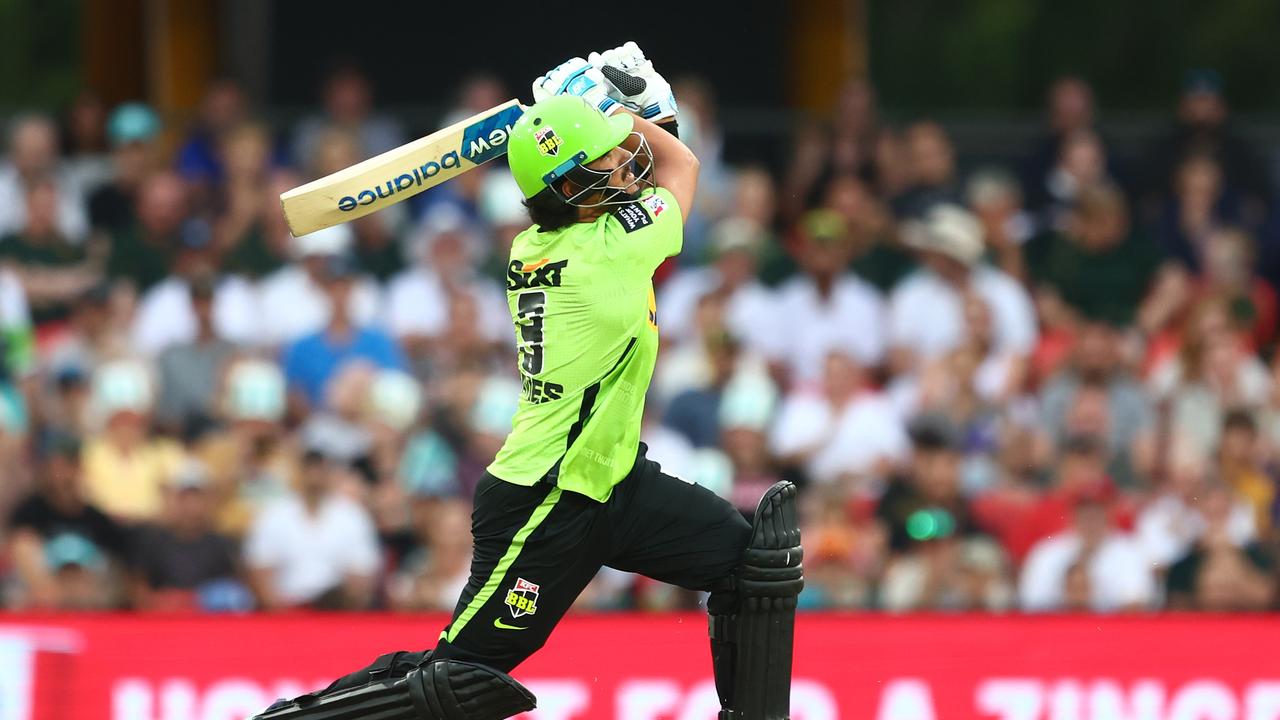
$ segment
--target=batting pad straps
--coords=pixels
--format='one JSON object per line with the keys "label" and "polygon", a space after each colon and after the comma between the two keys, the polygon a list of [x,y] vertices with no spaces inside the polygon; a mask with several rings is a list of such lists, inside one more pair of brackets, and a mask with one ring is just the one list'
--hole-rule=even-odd
{"label": "batting pad straps", "polygon": [[534,709],[536,701],[530,692],[507,674],[478,664],[441,659],[416,668],[403,677],[375,681],[356,688],[303,696],[292,702],[275,705],[254,720],[501,720]]}

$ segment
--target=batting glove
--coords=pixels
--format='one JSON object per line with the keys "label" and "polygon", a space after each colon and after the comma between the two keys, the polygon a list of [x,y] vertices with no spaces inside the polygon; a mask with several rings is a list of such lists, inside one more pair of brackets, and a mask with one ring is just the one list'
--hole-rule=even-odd
{"label": "batting glove", "polygon": [[627,95],[607,80],[610,96],[643,118],[656,122],[676,118],[679,111],[669,82],[654,70],[652,63],[635,43],[630,41],[623,45],[601,53],[590,53],[589,62],[596,67],[612,66],[622,70],[628,75],[645,80],[645,88],[636,95]]}
{"label": "batting glove", "polygon": [[578,56],[565,62],[534,80],[532,86],[535,102],[558,95],[575,95],[583,98],[606,114],[612,114],[622,108],[617,101],[609,96],[609,86],[598,69],[587,61]]}

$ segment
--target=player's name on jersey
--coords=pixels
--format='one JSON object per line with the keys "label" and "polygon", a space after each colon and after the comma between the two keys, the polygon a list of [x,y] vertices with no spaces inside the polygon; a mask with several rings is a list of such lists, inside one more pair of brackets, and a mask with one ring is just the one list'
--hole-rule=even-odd
{"label": "player's name on jersey", "polygon": [[526,376],[522,376],[522,399],[528,402],[536,404],[557,400],[563,397],[564,389],[563,385]]}

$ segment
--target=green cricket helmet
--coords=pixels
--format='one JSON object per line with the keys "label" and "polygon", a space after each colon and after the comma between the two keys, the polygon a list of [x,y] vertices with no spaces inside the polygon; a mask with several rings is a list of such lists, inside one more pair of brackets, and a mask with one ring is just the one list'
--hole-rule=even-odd
{"label": "green cricket helmet", "polygon": [[[600,158],[625,141],[633,131],[633,117],[625,113],[607,116],[579,96],[561,95],[542,100],[530,107],[513,126],[508,144],[508,162],[515,180],[525,198],[531,198],[549,187],[571,204],[582,195],[605,187],[611,174],[584,167],[589,163]],[[571,197],[564,197],[557,185],[567,177],[585,189]],[[642,138],[643,151],[651,156]]]}

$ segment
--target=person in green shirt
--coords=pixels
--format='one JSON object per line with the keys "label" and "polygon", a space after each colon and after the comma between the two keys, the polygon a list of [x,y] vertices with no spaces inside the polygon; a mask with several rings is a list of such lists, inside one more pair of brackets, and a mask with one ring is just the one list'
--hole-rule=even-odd
{"label": "person in green shirt", "polygon": [[[471,577],[433,651],[384,655],[367,668],[340,679],[319,695],[320,705],[296,701],[264,716],[273,720],[341,717],[306,713],[337,705],[368,711],[374,694],[402,692],[396,683],[369,679],[404,675],[410,697],[426,681],[428,698],[446,686],[455,698],[454,668],[485,667],[497,697],[517,698],[508,672],[540,648],[582,590],[604,565],[694,590],[709,591],[712,657],[723,718],[778,720],[788,717],[794,602],[803,584],[794,485],[780,481],[762,498],[753,527],[732,505],[709,490],[664,473],[639,440],[644,401],[658,353],[658,318],[651,277],[660,263],[681,250],[684,216],[693,203],[700,163],[677,136],[676,107],[669,86],[632,42],[609,53],[568,61],[534,82],[535,102],[513,126],[508,145],[509,164],[534,224],[514,239],[506,276],[522,392],[509,436],[476,488],[473,517],[474,550]],[[396,715],[405,718],[500,718],[533,706],[530,694],[523,704],[479,709]],[[606,80],[601,67],[624,71],[618,78],[631,93]]]}

